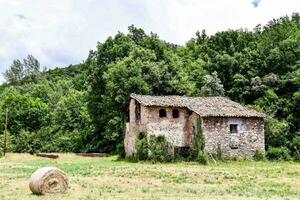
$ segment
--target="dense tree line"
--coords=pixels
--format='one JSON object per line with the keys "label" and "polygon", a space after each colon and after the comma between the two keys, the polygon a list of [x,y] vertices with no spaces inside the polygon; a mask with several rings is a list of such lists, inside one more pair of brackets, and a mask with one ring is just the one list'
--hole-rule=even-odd
{"label": "dense tree line", "polygon": [[[263,112],[266,114],[265,123],[266,149],[287,153],[296,158],[300,158],[300,14],[294,14],[290,17],[287,16],[271,21],[265,26],[257,25],[253,31],[243,30],[231,30],[220,32],[210,36],[204,31],[197,32],[195,37],[188,41],[185,46],[174,45],[162,40],[154,33],[146,34],[142,29],[130,26],[127,34],[118,32],[114,37],[109,37],[102,43],[98,43],[96,49],[90,52],[88,57],[84,63],[64,68],[40,72],[38,63],[30,56],[22,62],[14,61],[10,69],[4,74],[8,83],[1,86],[0,111],[9,108],[9,128],[13,151],[97,151],[114,152],[121,149],[124,136],[124,124],[128,110],[129,94],[133,92],[142,94],[161,95],[170,95],[207,96],[222,95]],[[18,74],[19,71],[27,72]]]}

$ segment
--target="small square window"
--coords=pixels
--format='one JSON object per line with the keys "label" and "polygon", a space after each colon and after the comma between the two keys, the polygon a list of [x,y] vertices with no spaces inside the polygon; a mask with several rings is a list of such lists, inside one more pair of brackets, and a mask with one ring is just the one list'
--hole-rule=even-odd
{"label": "small square window", "polygon": [[238,133],[238,125],[236,124],[230,124],[230,133]]}

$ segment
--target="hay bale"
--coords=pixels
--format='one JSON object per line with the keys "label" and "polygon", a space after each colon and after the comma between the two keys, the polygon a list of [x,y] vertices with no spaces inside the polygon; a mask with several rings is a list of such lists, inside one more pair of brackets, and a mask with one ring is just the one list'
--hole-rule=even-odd
{"label": "hay bale", "polygon": [[69,183],[68,178],[65,173],[61,170],[57,168],[53,167],[46,167],[36,170],[31,176],[29,186],[31,191],[36,194],[57,193],[61,193],[66,191]]}

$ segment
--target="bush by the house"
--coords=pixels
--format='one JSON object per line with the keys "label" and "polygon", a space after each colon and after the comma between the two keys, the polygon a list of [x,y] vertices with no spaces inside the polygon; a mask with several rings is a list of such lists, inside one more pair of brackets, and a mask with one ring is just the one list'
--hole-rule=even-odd
{"label": "bush by the house", "polygon": [[300,136],[296,136],[292,141],[291,147],[292,151],[292,155],[296,161],[300,161]]}
{"label": "bush by the house", "polygon": [[259,150],[256,150],[254,155],[253,158],[253,159],[257,161],[261,161],[265,160],[265,156],[263,152]]}
{"label": "bush by the house", "polygon": [[267,158],[271,160],[284,160],[286,161],[291,160],[291,155],[290,157],[289,150],[285,147],[270,147],[267,152]]}
{"label": "bush by the house", "polygon": [[155,162],[171,162],[173,159],[173,146],[168,142],[166,140],[164,136],[158,136],[158,137],[151,135],[149,138],[149,160],[151,160]]}
{"label": "bush by the house", "polygon": [[119,158],[124,159],[126,156],[125,148],[124,147],[124,143],[119,143],[118,145],[117,143],[116,150],[117,155],[118,153]]}
{"label": "bush by the house", "polygon": [[136,143],[136,155],[137,159],[142,161],[143,160],[147,160],[148,158],[149,150],[148,145],[148,141],[147,136],[145,132],[140,132],[138,135]]}
{"label": "bush by the house", "polygon": [[168,142],[166,140],[164,136],[157,136],[157,137],[153,135],[148,136],[146,132],[140,132],[138,136],[136,142],[136,154],[132,157],[134,158],[129,158],[130,161],[140,161],[149,160],[155,162],[169,162],[173,161],[174,157],[173,158],[174,147]]}
{"label": "bush by the house", "polygon": [[201,163],[199,164],[204,164],[204,165],[208,164],[208,153],[204,151],[199,151],[198,153],[197,162]]}

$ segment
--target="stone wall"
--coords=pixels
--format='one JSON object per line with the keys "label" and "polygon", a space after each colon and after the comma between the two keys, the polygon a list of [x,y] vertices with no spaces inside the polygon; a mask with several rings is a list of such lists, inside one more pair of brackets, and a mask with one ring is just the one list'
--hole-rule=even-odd
{"label": "stone wall", "polygon": [[[194,125],[194,119],[196,115],[195,113],[190,113],[187,108],[160,107],[147,107],[141,105],[140,110],[141,115],[139,123],[136,120],[136,106],[139,106],[138,101],[131,99],[129,107],[129,121],[126,125],[125,142],[124,140],[126,155],[132,155],[135,151],[135,145],[137,134],[142,131],[146,132],[150,135],[154,135],[156,136],[161,135],[165,136],[166,140],[175,146],[182,147],[190,146],[193,141],[193,135],[190,133],[194,133],[195,130]],[[166,117],[161,118],[159,115],[159,109],[166,109]],[[173,109],[177,109],[179,112],[178,118],[173,118]]]}
{"label": "stone wall", "polygon": [[[132,155],[135,151],[135,145],[138,132],[144,131],[151,135],[164,135],[167,140],[175,146],[180,147],[188,147],[194,145],[194,140],[196,128],[196,120],[199,116],[195,113],[190,111],[186,108],[182,108],[164,107],[166,111],[167,116],[162,119],[159,115],[159,111],[162,107],[148,107],[140,105],[135,99],[131,99],[129,106],[129,121],[126,125],[125,141],[124,142],[126,155]],[[216,153],[219,145],[224,156],[233,157],[252,157],[257,149],[264,152],[264,127],[262,118],[237,118],[215,117],[203,117],[202,120],[203,133],[205,138],[205,150],[211,153]],[[238,133],[230,133],[230,124],[238,124]],[[173,119],[172,110],[176,108],[179,112],[179,117]]]}
{"label": "stone wall", "polygon": [[[214,117],[206,117],[202,119],[203,133],[205,137],[205,150],[212,153],[216,153],[219,145],[223,155],[229,157],[244,157],[251,158],[254,154],[256,150],[265,151],[264,132],[264,124],[262,118],[236,118]],[[230,124],[237,124],[238,129],[238,133],[230,133]]]}
{"label": "stone wall", "polygon": [[[165,136],[166,140],[175,146],[182,147],[189,146],[191,132],[189,124],[190,115],[187,108],[183,108],[163,107],[146,107],[145,112],[145,116],[143,116],[143,126],[148,134],[157,136],[161,135]],[[159,117],[159,109],[165,109],[168,116],[161,118]],[[172,110],[177,109],[179,112],[179,118],[173,118]]]}
{"label": "stone wall", "polygon": [[136,100],[132,99],[131,98],[129,105],[129,121],[130,122],[126,123],[126,129],[124,142],[124,146],[126,154],[127,155],[132,155],[135,151],[135,145],[137,133],[140,131],[140,125],[136,123],[135,109],[136,107]]}

